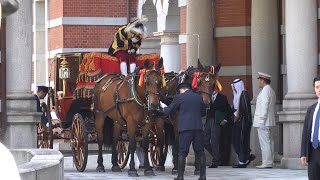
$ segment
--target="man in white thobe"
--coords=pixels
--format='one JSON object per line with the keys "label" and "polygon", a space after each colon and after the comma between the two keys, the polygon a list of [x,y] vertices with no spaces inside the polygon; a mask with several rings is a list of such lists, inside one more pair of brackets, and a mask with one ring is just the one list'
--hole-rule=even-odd
{"label": "man in white thobe", "polygon": [[272,168],[273,164],[273,150],[274,142],[272,136],[271,130],[274,125],[275,127],[275,108],[276,96],[274,91],[270,85],[271,80],[271,76],[265,73],[259,72],[259,78],[258,76],[259,83],[259,87],[262,88],[257,98],[256,107],[254,117],[253,127],[257,127],[259,139],[261,149],[262,157],[262,164],[259,166],[255,166],[258,168]]}

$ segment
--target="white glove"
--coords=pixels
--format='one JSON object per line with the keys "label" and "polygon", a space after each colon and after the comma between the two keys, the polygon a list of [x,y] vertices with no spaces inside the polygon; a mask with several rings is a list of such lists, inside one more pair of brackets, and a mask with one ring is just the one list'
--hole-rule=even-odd
{"label": "white glove", "polygon": [[167,107],[167,105],[160,101],[160,107],[163,108]]}
{"label": "white glove", "polygon": [[132,54],[135,53],[135,49],[130,49],[132,50],[128,50],[128,54]]}
{"label": "white glove", "polygon": [[260,129],[262,130],[266,130],[267,129],[264,123],[260,123],[259,126]]}

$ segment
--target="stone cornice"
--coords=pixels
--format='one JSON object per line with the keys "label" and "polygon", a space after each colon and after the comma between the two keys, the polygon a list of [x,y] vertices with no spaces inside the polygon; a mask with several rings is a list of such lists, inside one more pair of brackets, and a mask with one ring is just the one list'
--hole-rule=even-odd
{"label": "stone cornice", "polygon": [[[109,26],[107,25],[112,26],[112,25],[117,26],[123,25],[127,23],[127,18],[125,17],[62,17],[54,19],[53,19],[49,21],[46,27],[49,28],[51,28],[63,25],[82,25]],[[137,19],[138,18],[134,17],[130,19],[133,20]]]}

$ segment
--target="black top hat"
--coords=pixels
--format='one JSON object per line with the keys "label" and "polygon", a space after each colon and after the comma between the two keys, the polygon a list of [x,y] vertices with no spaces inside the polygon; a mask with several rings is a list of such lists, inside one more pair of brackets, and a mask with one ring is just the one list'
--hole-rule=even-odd
{"label": "black top hat", "polygon": [[44,93],[48,93],[49,88],[46,86],[37,86],[37,90],[38,88],[37,92],[43,91]]}
{"label": "black top hat", "polygon": [[178,91],[183,88],[191,89],[191,85],[189,83],[185,82],[182,83],[181,83],[177,86],[176,90]]}

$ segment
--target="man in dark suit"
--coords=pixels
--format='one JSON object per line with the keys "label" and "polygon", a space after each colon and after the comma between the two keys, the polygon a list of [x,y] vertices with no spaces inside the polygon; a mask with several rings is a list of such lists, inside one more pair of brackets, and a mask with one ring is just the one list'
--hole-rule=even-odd
{"label": "man in dark suit", "polygon": [[[42,112],[42,110],[40,104],[40,99],[44,99],[44,98],[48,93],[48,89],[49,91],[48,87],[44,86],[38,86],[37,89],[37,93],[35,94],[34,95],[37,102],[36,103],[37,108],[37,112]],[[41,122],[44,124],[48,123],[47,122],[47,121],[46,117],[42,116],[41,117]]]}
{"label": "man in dark suit", "polygon": [[194,151],[197,157],[199,157],[200,163],[200,176],[198,180],[206,180],[206,168],[205,164],[206,162],[204,152],[204,141],[203,143],[204,136],[203,127],[201,117],[205,116],[205,106],[202,98],[199,94],[192,92],[190,84],[186,83],[182,83],[178,85],[177,89],[181,93],[174,97],[173,101],[168,107],[160,101],[160,103],[165,115],[176,114],[174,113],[178,112],[178,120],[179,142],[179,148],[178,171],[178,177],[174,180],[184,180],[183,176],[185,168],[186,158],[189,152],[189,148],[192,142]]}
{"label": "man in dark suit", "polygon": [[320,120],[320,111],[319,107],[320,101],[320,76],[318,76],[314,79],[313,83],[315,92],[318,98],[318,102],[309,107],[306,114],[302,136],[301,151],[301,162],[304,166],[308,165],[308,176],[310,180],[319,180],[320,178],[320,148],[319,144],[320,138],[319,132],[320,132],[319,128]]}
{"label": "man in dark suit", "polygon": [[[226,96],[220,93],[214,93],[212,96],[210,108],[208,112],[206,121],[205,126],[205,147],[207,151],[213,156],[212,163],[208,168],[217,168],[219,164],[223,163],[227,163],[230,154],[231,140],[231,131],[224,132],[230,130],[228,127],[232,122],[231,118],[232,110]],[[226,142],[221,143],[225,146],[220,147],[220,143],[222,131],[223,131],[223,135],[228,136],[221,139]],[[220,153],[220,149],[224,151],[223,153]],[[223,155],[221,160],[220,155]],[[225,161],[220,163],[220,160]]]}

